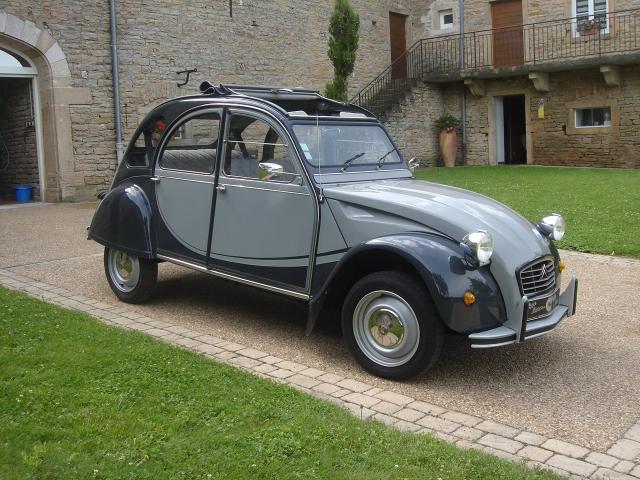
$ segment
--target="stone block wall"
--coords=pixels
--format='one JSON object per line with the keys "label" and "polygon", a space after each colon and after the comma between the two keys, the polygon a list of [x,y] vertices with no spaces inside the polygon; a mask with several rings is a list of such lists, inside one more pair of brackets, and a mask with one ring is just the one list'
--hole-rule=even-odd
{"label": "stone block wall", "polygon": [[[33,187],[33,195],[36,200],[40,197],[35,127],[26,123],[34,121],[31,96],[31,79],[0,78],[0,134],[7,148],[9,157],[9,168],[5,171],[0,171],[0,198],[7,198],[12,196],[12,187],[18,185],[29,185]],[[4,148],[0,140],[0,170],[3,166]]]}

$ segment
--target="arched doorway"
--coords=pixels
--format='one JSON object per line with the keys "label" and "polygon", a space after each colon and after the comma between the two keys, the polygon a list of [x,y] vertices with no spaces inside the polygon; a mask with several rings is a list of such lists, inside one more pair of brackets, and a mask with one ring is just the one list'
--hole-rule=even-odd
{"label": "arched doorway", "polygon": [[32,186],[33,200],[38,201],[44,199],[45,181],[42,153],[42,135],[37,86],[37,69],[27,58],[5,47],[0,46],[0,203],[10,202],[13,197],[13,189],[18,186]]}

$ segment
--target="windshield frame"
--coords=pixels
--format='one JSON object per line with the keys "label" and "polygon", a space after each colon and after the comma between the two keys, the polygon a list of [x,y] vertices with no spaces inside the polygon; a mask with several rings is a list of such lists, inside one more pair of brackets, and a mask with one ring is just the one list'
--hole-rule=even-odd
{"label": "windshield frame", "polygon": [[[313,175],[342,175],[401,171],[405,172],[409,171],[407,164],[401,152],[383,125],[376,118],[358,118],[358,119],[339,117],[340,118],[318,116],[317,120],[315,116],[310,116],[307,118],[298,118],[290,120],[290,128],[294,145],[297,150],[301,160],[307,170]],[[301,125],[314,127],[318,124],[321,126],[369,126],[380,129],[386,137],[398,156],[399,161],[389,162],[384,162],[380,166],[378,162],[366,163],[352,163],[343,171],[343,164],[327,165],[317,166],[307,160],[305,153],[302,149],[300,141],[295,131],[295,127]]]}

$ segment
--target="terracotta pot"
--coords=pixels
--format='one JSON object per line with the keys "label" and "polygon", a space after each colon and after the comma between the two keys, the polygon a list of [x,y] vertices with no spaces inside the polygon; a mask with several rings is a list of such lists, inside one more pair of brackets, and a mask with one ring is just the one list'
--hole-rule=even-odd
{"label": "terracotta pot", "polygon": [[443,160],[445,167],[454,167],[456,158],[457,148],[457,134],[455,131],[447,132],[446,130],[442,130],[440,134],[440,147]]}

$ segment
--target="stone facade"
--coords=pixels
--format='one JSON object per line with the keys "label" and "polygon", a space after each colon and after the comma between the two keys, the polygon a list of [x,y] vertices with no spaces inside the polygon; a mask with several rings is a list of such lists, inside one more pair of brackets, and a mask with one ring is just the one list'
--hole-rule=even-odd
{"label": "stone facade", "polygon": [[[33,187],[34,198],[39,199],[39,180],[37,158],[35,126],[30,92],[31,86],[31,80],[12,78],[4,79],[0,78],[0,134],[2,138],[0,142],[0,198],[5,198],[11,194],[12,187],[18,185],[29,185]],[[8,169],[2,170],[2,161],[5,151],[8,155]],[[3,151],[3,142],[8,150]]]}

